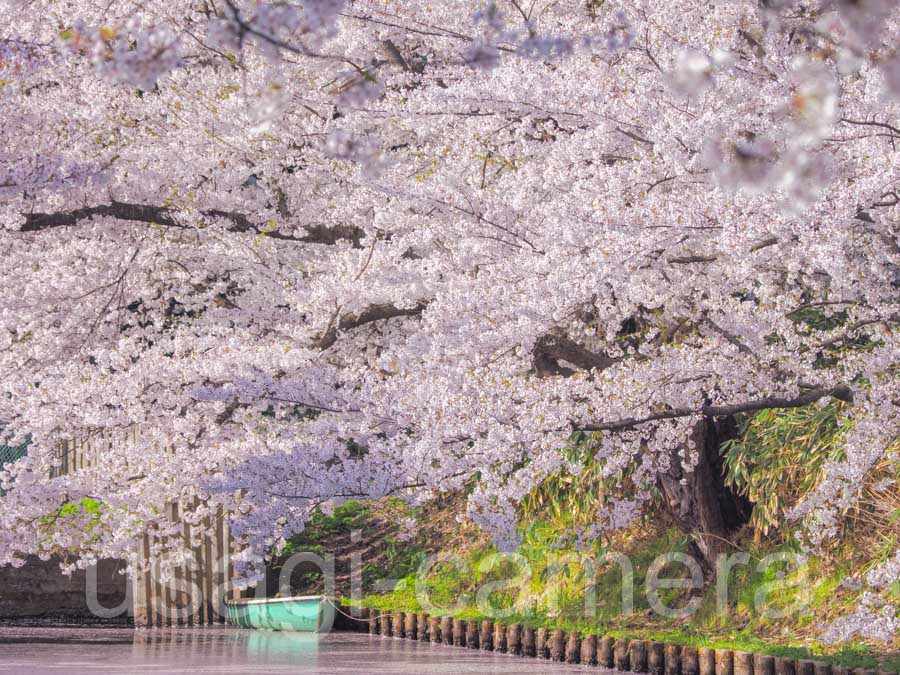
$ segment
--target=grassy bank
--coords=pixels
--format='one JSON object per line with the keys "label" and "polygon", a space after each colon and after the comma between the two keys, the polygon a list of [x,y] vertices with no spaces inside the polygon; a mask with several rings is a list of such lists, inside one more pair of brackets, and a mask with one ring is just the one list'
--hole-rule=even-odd
{"label": "grassy bank", "polygon": [[[847,667],[900,671],[900,643],[858,642],[833,646],[820,641],[822,624],[853,607],[859,592],[842,587],[842,581],[861,556],[848,550],[838,552],[845,562],[837,565],[831,558],[808,557],[804,569],[794,570],[781,560],[760,568],[767,555],[797,553],[790,545],[770,539],[756,540],[750,527],[732,543],[733,554],[748,554],[748,564],[735,564],[728,575],[727,597],[714,581],[698,589],[658,588],[655,592],[665,608],[697,607],[687,616],[666,616],[653,609],[647,582],[651,565],[663,555],[687,553],[691,538],[659,514],[585,551],[552,524],[535,519],[523,525],[523,542],[514,555],[500,554],[486,535],[471,524],[457,524],[454,513],[463,505],[458,494],[413,510],[398,500],[370,503],[348,502],[329,514],[317,514],[304,533],[292,541],[287,552],[299,550],[337,554],[339,593],[349,595],[349,569],[343,563],[353,531],[362,557],[363,598],[344,597],[348,604],[397,611],[424,611],[468,620],[490,618],[536,627],[552,627],[618,637],[647,639],[686,645],[729,649],[796,658],[812,657]],[[633,608],[622,612],[622,565],[611,556],[603,563],[596,562],[611,552],[627,555],[633,568]],[[322,589],[321,575],[313,569],[294,578],[296,592],[313,592]],[[688,570],[676,560],[658,567],[659,579],[688,578]],[[786,616],[766,616],[781,609]],[[373,591],[393,585],[393,590]]]}

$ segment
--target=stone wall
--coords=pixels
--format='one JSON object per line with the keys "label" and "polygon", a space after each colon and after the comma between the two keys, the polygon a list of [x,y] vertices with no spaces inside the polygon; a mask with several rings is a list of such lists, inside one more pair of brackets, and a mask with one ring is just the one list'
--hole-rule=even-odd
{"label": "stone wall", "polygon": [[[116,619],[120,621],[126,620],[128,615],[126,597],[128,586],[127,577],[119,572],[124,565],[114,560],[104,560],[92,571],[78,570],[69,577],[61,573],[58,559],[43,561],[35,557],[29,559],[22,568],[0,567],[0,618],[9,619],[40,618],[59,620],[87,621]],[[101,612],[94,611],[99,607]]]}

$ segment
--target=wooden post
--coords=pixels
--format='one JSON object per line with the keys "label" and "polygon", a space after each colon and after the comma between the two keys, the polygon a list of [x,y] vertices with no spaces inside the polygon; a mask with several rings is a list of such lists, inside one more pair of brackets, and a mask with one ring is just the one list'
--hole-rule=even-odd
{"label": "wooden post", "polygon": [[651,675],[662,675],[665,671],[665,645],[661,642],[651,642],[648,652],[648,669]]}
{"label": "wooden post", "polygon": [[630,665],[632,672],[639,673],[644,673],[648,672],[648,656],[647,643],[642,640],[632,640],[629,645],[630,653]]}
{"label": "wooden post", "polygon": [[[165,625],[183,625],[183,616],[181,598],[181,567],[176,567],[174,571],[174,589],[171,584],[166,584],[165,593],[166,614],[165,619]],[[178,508],[177,503],[171,503],[167,505],[168,517],[173,524],[179,522]],[[82,464],[84,461],[84,450],[82,450]]]}
{"label": "wooden post", "polygon": [[386,610],[382,610],[380,617],[380,632],[382,636],[387,637],[392,636],[391,623],[391,614]]}
{"label": "wooden post", "polygon": [[358,613],[359,621],[355,623],[357,632],[368,632],[369,620],[370,612],[369,608],[359,608]]}
{"label": "wooden post", "polygon": [[566,636],[564,632],[560,629],[555,629],[550,638],[550,656],[552,661],[560,662],[564,660],[565,656]]}
{"label": "wooden post", "polygon": [[[215,622],[214,615],[214,592],[213,571],[211,563],[213,556],[212,537],[208,536],[205,533],[203,537],[202,556],[203,556],[200,571],[201,579],[203,580],[204,596],[204,625],[211,625]],[[204,532],[206,533],[214,530],[214,524],[209,515],[204,518]]]}
{"label": "wooden post", "polygon": [[734,675],[754,675],[753,662],[753,655],[749,653],[741,651],[734,651]]}
{"label": "wooden post", "polygon": [[429,618],[428,631],[431,643],[441,643],[441,617],[431,616]]}
{"label": "wooden post", "polygon": [[508,626],[507,631],[507,653],[520,656],[522,654],[521,635],[521,625],[514,623]]}
{"label": "wooden post", "polygon": [[493,622],[489,620],[483,620],[480,626],[479,645],[480,649],[487,651],[493,650]]}
{"label": "wooden post", "polygon": [[227,597],[227,591],[230,581],[227,576],[228,561],[230,557],[227,544],[227,527],[224,510],[221,506],[218,506],[215,517],[214,556],[210,562],[214,570],[213,609],[215,623],[224,624],[226,619],[224,602]]}
{"label": "wooden post", "polygon": [[754,664],[754,671],[755,675],[775,675],[775,670],[774,657],[767,655],[757,655]]}
{"label": "wooden post", "polygon": [[493,651],[501,653],[506,653],[507,649],[506,636],[506,628],[502,623],[498,622],[494,624],[493,645]]}
{"label": "wooden post", "polygon": [[565,659],[567,663],[580,663],[580,658],[581,638],[579,632],[574,629],[567,634],[565,653]]}
{"label": "wooden post", "polygon": [[[150,614],[151,608],[149,571],[138,571],[134,572],[131,579],[132,589],[133,619],[136,627],[145,628],[150,627]],[[138,555],[142,561],[147,561],[149,554],[149,536],[144,533]]]}
{"label": "wooden post", "polygon": [[[207,536],[198,533],[196,529],[192,529],[192,537],[200,537],[192,541],[192,555],[193,571],[192,575],[195,586],[196,598],[196,604],[193,610],[192,622],[196,626],[203,625],[207,622],[206,607],[206,588],[205,579],[204,542]],[[200,500],[195,496],[192,500],[192,509],[196,512],[200,505]]]}
{"label": "wooden post", "polygon": [[734,665],[733,652],[730,650],[722,650],[716,649],[716,675],[734,675]]}
{"label": "wooden post", "polygon": [[479,649],[479,636],[480,622],[472,620],[466,622],[465,638],[465,642],[464,646],[471,649]]}
{"label": "wooden post", "polygon": [[452,624],[453,640],[453,646],[464,647],[466,642],[467,621],[459,619],[454,619]]}
{"label": "wooden post", "polygon": [[522,632],[522,654],[526,657],[534,657],[537,655],[535,630],[531,627],[525,626]]}
{"label": "wooden post", "polygon": [[371,635],[376,635],[379,633],[380,623],[378,614],[378,610],[374,610],[370,612],[368,624],[368,633]]}
{"label": "wooden post", "polygon": [[418,619],[417,614],[408,611],[404,616],[404,634],[406,638],[415,640],[417,638],[418,622],[417,624]]}
{"label": "wooden post", "polygon": [[417,621],[418,631],[418,641],[429,641],[429,617],[427,613],[419,613]]}
{"label": "wooden post", "polygon": [[580,663],[584,665],[597,665],[597,635],[585,635],[582,639],[581,644]]}
{"label": "wooden post", "polygon": [[615,669],[623,672],[630,670],[630,661],[628,647],[628,641],[624,639],[620,638],[615,640],[614,647],[614,663]]}
{"label": "wooden post", "polygon": [[[163,623],[162,618],[164,615],[163,604],[164,606],[164,595],[161,580],[161,564],[158,558],[154,558],[150,567],[152,587],[151,602],[152,611],[151,618],[151,626],[162,627]],[[208,616],[211,616],[212,600],[208,601],[209,609]],[[157,541],[161,538],[155,533],[151,539]],[[210,543],[207,540],[207,548]]]}
{"label": "wooden post", "polygon": [[614,667],[614,640],[610,637],[602,637],[599,643],[598,650],[598,665],[602,667],[609,668]]}
{"label": "wooden post", "polygon": [[443,644],[453,646],[453,621],[452,617],[446,616],[441,618],[440,629],[441,640]]}
{"label": "wooden post", "polygon": [[796,661],[793,659],[776,657],[774,666],[776,675],[796,675]]}
{"label": "wooden post", "polygon": [[700,671],[699,651],[694,647],[684,646],[681,651],[682,675],[699,675]]}
{"label": "wooden post", "polygon": [[[818,661],[814,661],[814,671],[815,675],[832,675],[832,670],[830,664],[824,662]],[[761,675],[757,673],[756,675]]]}
{"label": "wooden post", "polygon": [[715,650],[710,648],[702,647],[699,650],[700,675],[716,675]]}
{"label": "wooden post", "polygon": [[665,644],[665,675],[680,675],[681,671],[681,646],[674,644]]}
{"label": "wooden post", "polygon": [[550,635],[549,630],[544,627],[540,627],[536,633],[535,645],[536,653],[536,657],[542,659],[549,659],[550,655],[549,651]]}
{"label": "wooden post", "polygon": [[[185,564],[184,578],[189,590],[189,603],[186,620],[189,625],[196,626],[200,625],[200,612],[202,601],[202,592],[199,578],[200,568],[197,564],[197,556],[193,549],[191,524],[183,521],[183,540],[185,548],[191,552]],[[188,506],[186,505],[182,507],[182,514]]]}
{"label": "wooden post", "polygon": [[391,618],[391,630],[392,628],[391,636],[397,638],[405,638],[405,612],[394,612]]}
{"label": "wooden post", "polygon": [[796,664],[796,669],[797,675],[814,675],[815,667],[813,661],[809,660],[799,660]]}

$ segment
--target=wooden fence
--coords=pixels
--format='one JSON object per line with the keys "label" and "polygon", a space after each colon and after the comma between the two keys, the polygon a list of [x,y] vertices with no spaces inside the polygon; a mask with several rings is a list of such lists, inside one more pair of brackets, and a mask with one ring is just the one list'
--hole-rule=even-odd
{"label": "wooden fence", "polygon": [[[135,625],[141,627],[187,625],[209,625],[225,622],[225,600],[241,598],[245,594],[232,583],[234,573],[232,557],[241,547],[232,537],[227,522],[221,509],[212,516],[207,516],[201,524],[191,525],[183,516],[196,510],[201,504],[196,500],[191,503],[170,503],[165,506],[170,522],[182,524],[181,536],[191,551],[191,557],[176,569],[172,578],[162,579],[159,561],[153,559],[153,553],[162,543],[155,532],[145,531],[138,554],[144,562],[145,570],[133,573],[130,580],[131,586],[132,609]],[[115,441],[106,437],[82,441],[70,441],[60,445],[57,465],[51,471],[51,477],[70,474],[87,467],[97,466],[101,454]]]}

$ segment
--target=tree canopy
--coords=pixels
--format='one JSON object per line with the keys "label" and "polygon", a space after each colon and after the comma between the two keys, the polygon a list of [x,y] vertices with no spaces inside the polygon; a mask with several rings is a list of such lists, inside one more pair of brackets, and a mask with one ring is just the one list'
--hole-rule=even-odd
{"label": "tree canopy", "polygon": [[[248,545],[248,561],[302,528],[314,507],[396,493],[414,500],[469,485],[468,516],[514,547],[516,505],[536,484],[571,461],[562,450],[574,431],[595,432],[605,472],[631,467],[634,490],[607,509],[596,528],[620,528],[635,519],[660,475],[679,465],[689,475],[702,455],[695,431],[704,420],[840,400],[847,423],[843,461],[827,461],[824,479],[796,512],[812,545],[829,536],[871,466],[896,457],[900,396],[898,377],[900,143],[900,10],[893,0],[634,1],[377,2],[373,0],[73,2],[4,0],[0,16],[0,424],[32,440],[27,457],[2,469],[0,564],[63,550],[81,565],[100,557],[130,558],[141,533],[172,531],[163,504],[201,498],[197,514],[222,507]],[[49,479],[59,441],[92,438],[111,443],[95,467]],[[76,528],[55,527],[48,518],[84,498],[101,504]],[[878,589],[900,577],[900,551],[872,580]]]}

